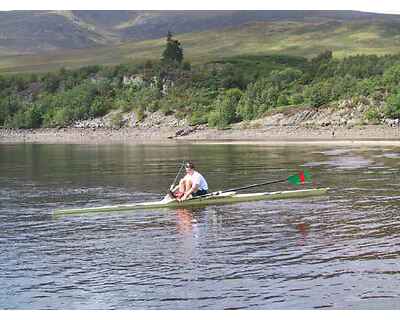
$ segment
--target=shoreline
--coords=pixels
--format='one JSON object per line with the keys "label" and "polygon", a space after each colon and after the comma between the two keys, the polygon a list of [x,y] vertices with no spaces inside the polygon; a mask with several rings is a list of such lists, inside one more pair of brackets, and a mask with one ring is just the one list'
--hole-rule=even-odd
{"label": "shoreline", "polygon": [[252,129],[240,129],[236,128],[225,130],[212,129],[203,127],[188,129],[189,133],[181,136],[176,134],[186,128],[169,127],[163,128],[145,128],[97,129],[68,128],[54,129],[8,129],[0,128],[0,144],[15,144],[24,143],[47,144],[176,144],[180,143],[193,144],[247,144],[270,145],[365,145],[400,146],[400,132],[398,127],[390,127],[386,125],[370,125],[348,128],[343,127],[339,128],[324,127],[318,128],[292,127],[278,126]]}

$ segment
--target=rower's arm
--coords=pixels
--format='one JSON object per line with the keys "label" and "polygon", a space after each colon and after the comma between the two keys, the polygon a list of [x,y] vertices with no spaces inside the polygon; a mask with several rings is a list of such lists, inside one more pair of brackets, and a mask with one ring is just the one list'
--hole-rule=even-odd
{"label": "rower's arm", "polygon": [[199,184],[194,184],[193,186],[192,184],[191,192],[197,192],[195,191],[199,190]]}
{"label": "rower's arm", "polygon": [[192,193],[197,191],[199,187],[199,185],[197,184],[193,185],[192,186],[185,194],[186,198],[187,197],[192,194]]}

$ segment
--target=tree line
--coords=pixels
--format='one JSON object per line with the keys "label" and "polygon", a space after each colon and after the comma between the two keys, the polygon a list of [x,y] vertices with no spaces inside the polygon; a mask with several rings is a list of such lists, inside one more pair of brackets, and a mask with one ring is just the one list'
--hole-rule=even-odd
{"label": "tree line", "polygon": [[123,112],[134,111],[140,121],[148,112],[161,111],[165,114],[174,114],[178,117],[188,119],[193,125],[206,123],[212,126],[222,128],[239,121],[256,119],[277,108],[304,106],[318,108],[344,99],[367,98],[373,102],[367,115],[370,119],[379,121],[383,117],[400,119],[400,55],[357,55],[341,59],[335,59],[330,51],[323,52],[312,59],[281,55],[231,57],[193,66],[185,60],[181,43],[168,33],[165,47],[159,61],[148,61],[142,64],[123,64],[115,66],[89,66],[74,70],[61,69],[57,71],[43,74],[28,74],[0,75],[0,126],[18,128],[61,127],[70,125],[74,121],[102,116],[115,109]]}

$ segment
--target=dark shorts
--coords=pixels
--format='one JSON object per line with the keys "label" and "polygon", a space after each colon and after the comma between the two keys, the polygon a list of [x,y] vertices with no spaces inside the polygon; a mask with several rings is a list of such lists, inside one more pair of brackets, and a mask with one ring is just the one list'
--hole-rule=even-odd
{"label": "dark shorts", "polygon": [[204,195],[208,193],[208,190],[197,190],[196,192],[192,193],[192,196],[195,197]]}

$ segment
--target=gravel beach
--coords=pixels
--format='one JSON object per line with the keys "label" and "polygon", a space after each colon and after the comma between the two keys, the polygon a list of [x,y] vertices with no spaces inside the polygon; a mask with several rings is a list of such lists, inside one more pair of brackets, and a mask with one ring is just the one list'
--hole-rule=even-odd
{"label": "gravel beach", "polygon": [[0,142],[9,144],[18,143],[71,144],[151,144],[198,143],[251,143],[276,145],[291,144],[347,144],[389,145],[400,146],[400,132],[398,127],[390,127],[386,125],[370,125],[347,128],[332,128],[328,127],[316,128],[290,127],[269,127],[253,129],[242,129],[236,128],[225,130],[212,129],[205,127],[163,128],[145,128],[99,129],[77,128],[47,129],[31,129],[27,130],[17,129],[0,129]]}

